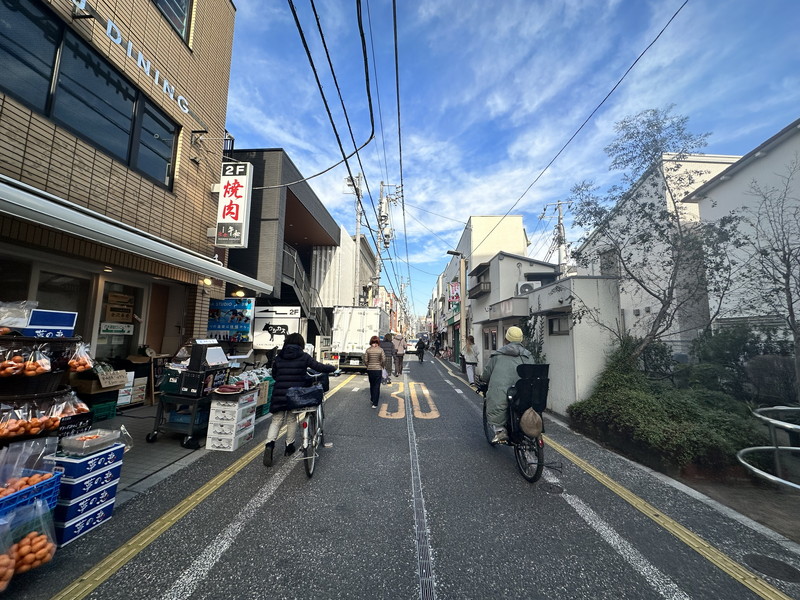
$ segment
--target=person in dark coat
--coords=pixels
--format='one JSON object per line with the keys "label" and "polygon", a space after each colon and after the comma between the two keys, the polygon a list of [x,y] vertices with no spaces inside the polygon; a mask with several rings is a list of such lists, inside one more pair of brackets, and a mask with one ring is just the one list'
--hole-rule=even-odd
{"label": "person in dark coat", "polygon": [[396,349],[393,343],[393,335],[388,332],[380,343],[380,347],[384,350],[385,356],[385,360],[384,364],[389,366],[388,370],[385,366],[382,371],[383,376],[383,383],[387,384],[391,383],[390,371],[394,361],[393,357],[396,353]]}
{"label": "person in dark coat", "polygon": [[286,337],[283,348],[279,351],[272,364],[272,376],[274,380],[270,411],[273,415],[268,432],[263,459],[263,465],[271,467],[275,442],[284,423],[287,429],[285,455],[292,455],[295,451],[294,443],[297,429],[297,423],[286,398],[287,390],[292,387],[302,387],[307,384],[307,368],[318,372],[329,373],[336,371],[336,367],[318,362],[310,355],[304,351],[305,341],[302,335],[294,332]]}

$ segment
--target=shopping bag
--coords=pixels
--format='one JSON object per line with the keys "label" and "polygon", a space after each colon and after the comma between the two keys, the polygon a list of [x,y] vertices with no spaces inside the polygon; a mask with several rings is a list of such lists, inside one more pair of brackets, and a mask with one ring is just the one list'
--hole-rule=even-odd
{"label": "shopping bag", "polygon": [[287,389],[286,396],[287,403],[290,410],[309,408],[317,406],[322,402],[324,394],[323,388],[321,384],[317,384],[307,387],[291,387]]}

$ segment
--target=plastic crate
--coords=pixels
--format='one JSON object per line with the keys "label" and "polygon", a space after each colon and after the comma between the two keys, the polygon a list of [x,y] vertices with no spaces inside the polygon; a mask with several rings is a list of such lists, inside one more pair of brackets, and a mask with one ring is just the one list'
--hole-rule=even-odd
{"label": "plastic crate", "polygon": [[116,417],[117,401],[115,400],[110,402],[96,404],[91,406],[91,412],[93,413],[95,422],[110,419]]}
{"label": "plastic crate", "polygon": [[[60,472],[56,472],[48,479],[23,489],[8,496],[0,498],[0,516],[5,516],[18,507],[33,503],[37,499],[41,498],[47,502],[49,508],[52,510],[55,506],[58,500],[60,484],[62,476]],[[22,476],[29,476],[40,473],[47,473],[40,471],[26,469],[22,471]]]}
{"label": "plastic crate", "polygon": [[255,415],[257,419],[265,415],[269,412],[270,404],[271,403],[269,403],[257,406]]}

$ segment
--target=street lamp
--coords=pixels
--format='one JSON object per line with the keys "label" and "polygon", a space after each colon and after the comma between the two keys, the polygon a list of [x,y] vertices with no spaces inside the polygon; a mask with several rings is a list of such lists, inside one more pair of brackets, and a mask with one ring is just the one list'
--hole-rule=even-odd
{"label": "street lamp", "polygon": [[466,258],[463,253],[449,249],[446,254],[456,256],[460,258],[459,271],[460,321],[460,340],[459,353],[463,354],[466,343],[466,315],[465,296],[466,274]]}

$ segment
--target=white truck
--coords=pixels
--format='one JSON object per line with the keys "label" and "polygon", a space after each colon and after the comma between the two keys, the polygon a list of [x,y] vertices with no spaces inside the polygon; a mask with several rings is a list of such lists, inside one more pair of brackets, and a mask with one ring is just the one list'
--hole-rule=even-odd
{"label": "white truck", "polygon": [[363,362],[363,354],[369,346],[369,341],[372,336],[378,336],[382,338],[389,330],[389,315],[382,309],[378,307],[365,307],[335,306],[333,314],[333,321],[330,347],[323,352],[322,361],[331,364],[337,364],[342,370],[354,370],[365,371],[365,366]]}

